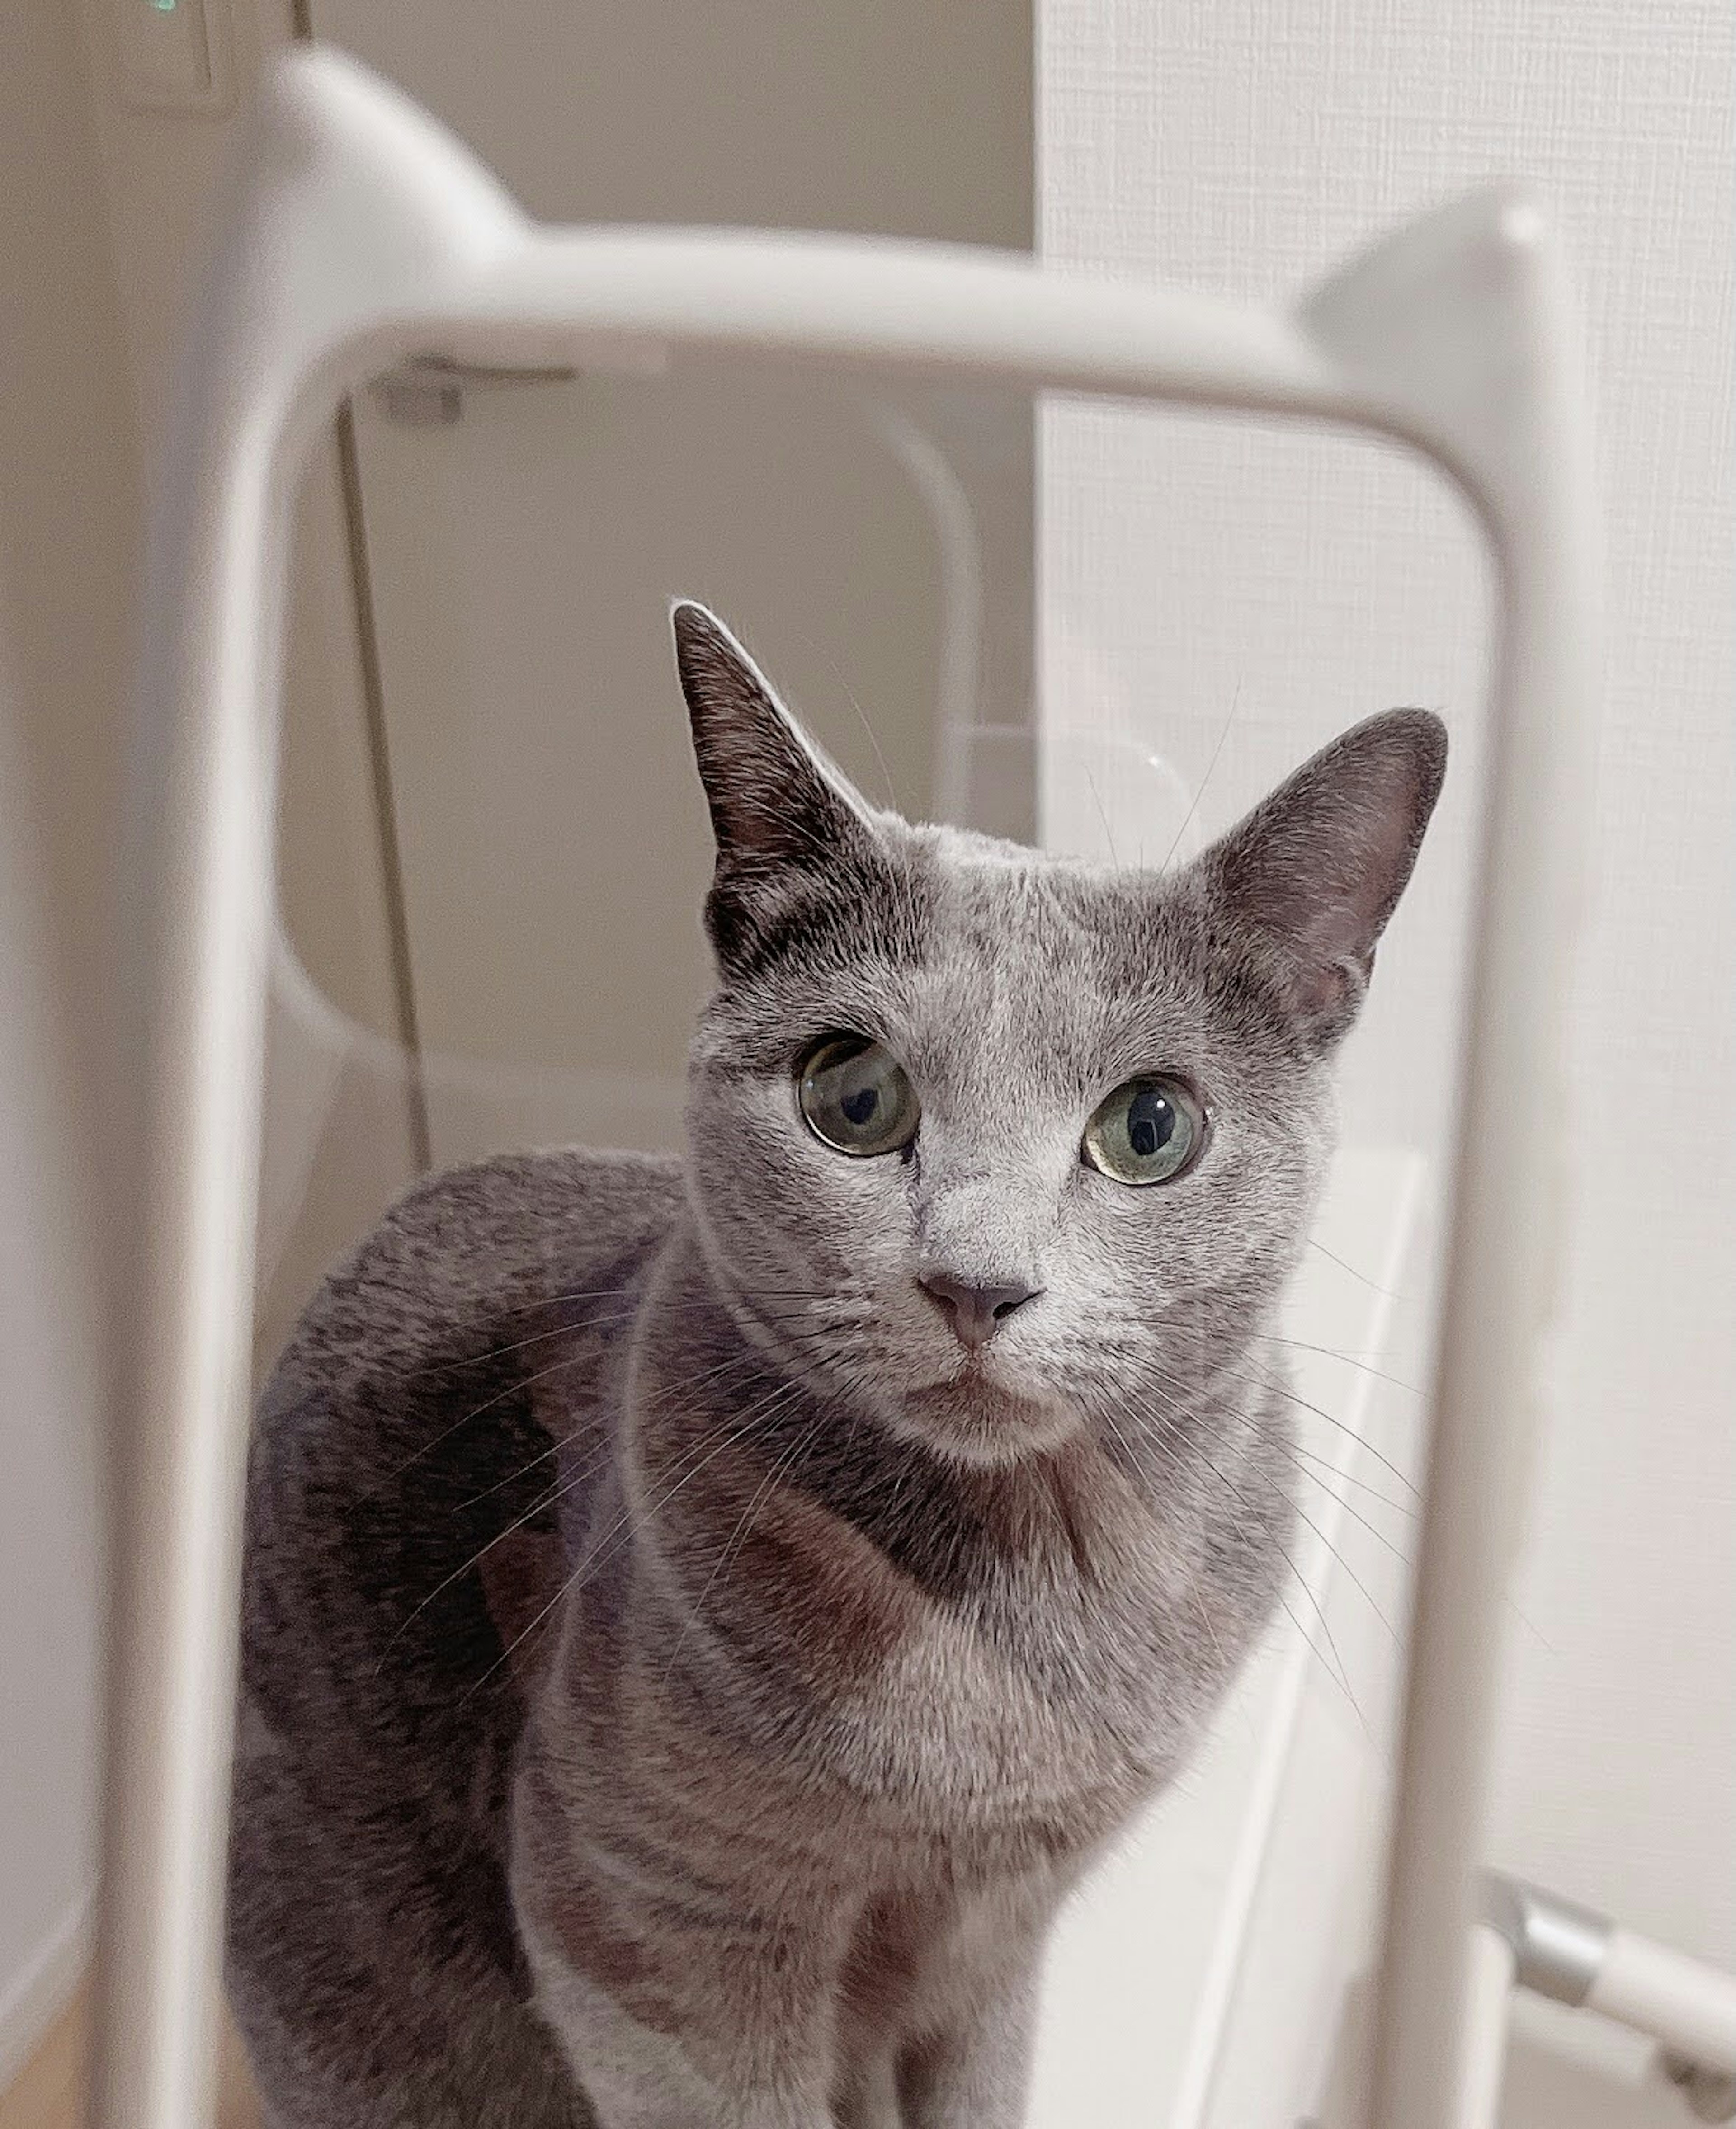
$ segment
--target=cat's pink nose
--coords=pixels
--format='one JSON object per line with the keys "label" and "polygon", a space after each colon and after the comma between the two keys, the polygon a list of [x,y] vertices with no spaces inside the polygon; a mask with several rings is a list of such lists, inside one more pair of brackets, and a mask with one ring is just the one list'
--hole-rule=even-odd
{"label": "cat's pink nose", "polygon": [[940,1307],[961,1342],[971,1350],[978,1350],[990,1340],[1004,1321],[1042,1290],[1024,1284],[979,1285],[962,1282],[941,1271],[920,1274],[918,1283]]}

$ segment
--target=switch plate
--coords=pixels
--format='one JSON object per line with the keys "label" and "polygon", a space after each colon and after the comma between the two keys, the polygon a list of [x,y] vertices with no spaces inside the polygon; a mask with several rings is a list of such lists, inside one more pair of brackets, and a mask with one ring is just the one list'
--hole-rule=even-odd
{"label": "switch plate", "polygon": [[122,97],[131,107],[211,114],[227,109],[233,97],[227,0],[108,0]]}

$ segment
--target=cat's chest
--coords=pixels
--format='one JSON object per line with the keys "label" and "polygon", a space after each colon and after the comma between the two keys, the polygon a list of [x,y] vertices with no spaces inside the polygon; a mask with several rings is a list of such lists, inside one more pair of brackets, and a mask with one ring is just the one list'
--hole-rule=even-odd
{"label": "cat's chest", "polygon": [[811,1775],[859,1800],[864,1812],[942,1834],[1080,1814],[1114,1818],[1166,1775],[1193,1740],[1234,1636],[1206,1641],[1194,1598],[1198,1563],[1182,1563],[1155,1526],[1009,1510],[992,1517],[970,1499],[923,1502],[925,1543],[904,1541],[804,1491],[779,1488],[761,1496],[718,1574],[705,1549],[669,1616],[708,1620],[709,1633],[684,1625],[665,1655],[696,1667],[692,1705],[732,1731],[797,1753]]}
{"label": "cat's chest", "polygon": [[853,1785],[885,1806],[947,1837],[1049,1827],[1071,1847],[1099,1839],[1176,1764],[1193,1737],[1202,1711],[1193,1681],[1171,1664],[1159,1622],[1145,1613],[1156,1598],[1137,1585],[1097,1598],[1080,1589],[1004,1593],[996,1605],[971,1607],[932,1603],[911,1618],[873,1671],[829,1695],[819,1737]]}

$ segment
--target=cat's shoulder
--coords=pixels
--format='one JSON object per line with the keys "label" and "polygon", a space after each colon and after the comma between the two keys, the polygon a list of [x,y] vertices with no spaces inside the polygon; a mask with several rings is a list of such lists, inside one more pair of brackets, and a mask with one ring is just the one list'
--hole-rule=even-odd
{"label": "cat's shoulder", "polygon": [[417,1270],[430,1293],[455,1279],[473,1294],[479,1275],[491,1288],[548,1266],[551,1255],[573,1266],[662,1237],[681,1208],[684,1195],[680,1163],[671,1156],[570,1148],[535,1152],[499,1154],[436,1172],[418,1182],[394,1204],[349,1262],[352,1274],[389,1268],[393,1277]]}
{"label": "cat's shoulder", "polygon": [[440,1252],[475,1247],[482,1237],[490,1249],[516,1241],[521,1248],[532,1238],[594,1242],[602,1246],[665,1228],[684,1200],[682,1165],[674,1155],[572,1148],[498,1154],[436,1171],[417,1183],[388,1212],[374,1235],[381,1245]]}
{"label": "cat's shoulder", "polygon": [[498,1320],[503,1311],[531,1308],[562,1293],[624,1282],[661,1245],[681,1216],[685,1203],[681,1165],[672,1156],[572,1148],[497,1155],[439,1171],[420,1180],[392,1206],[364,1240],[329,1273],[304,1312],[274,1370],[279,1380],[342,1374],[360,1354],[403,1358],[448,1342],[455,1326]]}

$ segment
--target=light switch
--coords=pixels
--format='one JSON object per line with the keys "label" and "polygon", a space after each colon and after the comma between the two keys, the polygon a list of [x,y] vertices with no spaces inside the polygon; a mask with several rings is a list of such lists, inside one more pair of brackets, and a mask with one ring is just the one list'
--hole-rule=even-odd
{"label": "light switch", "polygon": [[150,108],[207,111],[223,107],[228,101],[227,45],[220,13],[227,0],[107,0],[115,24],[121,83],[127,102]]}

